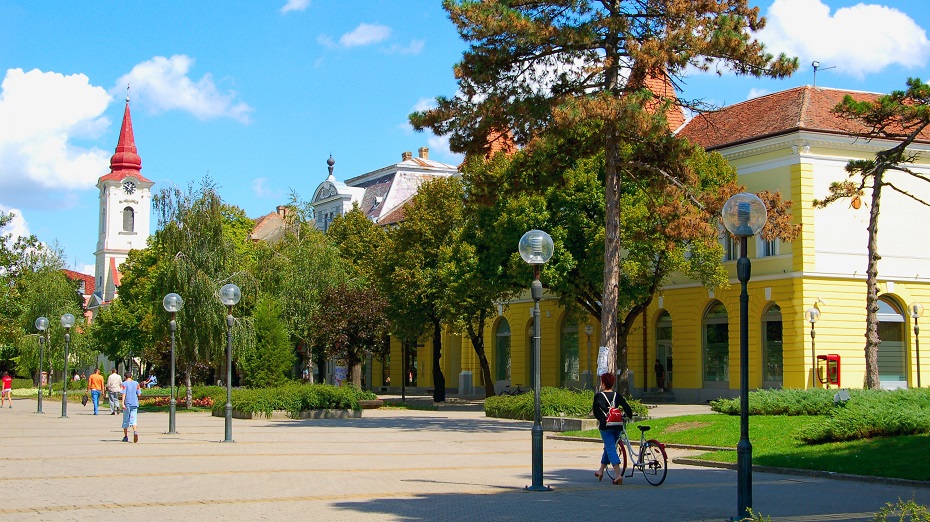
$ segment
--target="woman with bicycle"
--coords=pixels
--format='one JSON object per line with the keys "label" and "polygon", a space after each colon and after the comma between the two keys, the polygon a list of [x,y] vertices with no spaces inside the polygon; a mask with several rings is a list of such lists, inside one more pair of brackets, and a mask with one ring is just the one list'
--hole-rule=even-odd
{"label": "woman with bicycle", "polygon": [[616,380],[614,373],[604,373],[599,377],[604,391],[595,394],[592,409],[595,417],[598,421],[598,426],[604,445],[604,450],[601,458],[599,470],[593,474],[601,481],[608,463],[613,466],[615,479],[611,482],[616,485],[622,484],[622,474],[619,466],[620,458],[617,452],[617,443],[620,436],[620,427],[606,426],[606,419],[609,408],[622,407],[626,420],[633,416],[632,408],[620,394],[613,391]]}

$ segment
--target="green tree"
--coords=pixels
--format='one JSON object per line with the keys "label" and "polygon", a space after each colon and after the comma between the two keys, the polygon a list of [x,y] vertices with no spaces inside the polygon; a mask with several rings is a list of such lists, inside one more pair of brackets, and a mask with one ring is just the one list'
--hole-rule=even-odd
{"label": "green tree", "polygon": [[441,262],[444,250],[452,247],[459,236],[457,231],[463,224],[463,207],[461,182],[455,178],[437,178],[422,185],[405,209],[405,220],[388,234],[391,239],[390,248],[381,259],[381,290],[388,302],[388,314],[393,332],[405,343],[415,342],[425,331],[432,331],[432,372],[434,392],[433,399],[437,402],[445,401],[445,380],[440,363],[442,346],[443,301],[449,294],[447,279],[443,277]]}
{"label": "green tree", "polygon": [[281,316],[286,325],[294,346],[304,348],[308,354],[307,363],[312,365],[314,348],[319,362],[323,347],[314,346],[314,334],[318,324],[317,317],[324,302],[323,295],[328,288],[348,284],[354,278],[346,266],[336,245],[313,226],[311,208],[293,196],[286,217],[287,228],[280,240],[273,243],[261,243],[256,246],[256,277],[264,293],[275,297],[281,305]]}
{"label": "green tree", "polygon": [[372,282],[377,276],[378,258],[387,240],[387,234],[383,228],[378,226],[363,213],[355,202],[352,210],[334,219],[327,230],[326,236],[338,246],[341,257],[349,263],[359,275]]}
{"label": "green tree", "polygon": [[[45,260],[46,264],[24,273],[21,278],[21,297],[22,307],[18,320],[22,332],[35,332],[34,323],[36,318],[43,316],[49,320],[49,342],[45,347],[45,364],[52,369],[62,371],[64,364],[64,329],[60,324],[60,317],[68,312],[75,317],[75,324],[71,331],[71,342],[69,348],[69,366],[73,368],[90,363],[96,353],[84,334],[82,299],[77,292],[77,283],[68,279],[61,270],[62,261],[60,257],[52,256]],[[35,375],[38,371],[39,347],[35,336],[22,336],[17,344],[18,357],[17,362],[21,366],[20,373],[28,372]]]}
{"label": "green tree", "polygon": [[906,190],[900,181],[907,179],[930,183],[930,178],[909,168],[920,155],[908,148],[918,139],[926,139],[925,131],[930,123],[930,87],[916,77],[907,80],[907,89],[895,91],[872,100],[857,100],[848,94],[834,109],[835,113],[857,124],[861,130],[852,134],[869,140],[877,138],[897,141],[895,146],[878,152],[873,159],[850,161],[845,168],[851,179],[832,183],[825,199],[813,201],[815,207],[823,208],[838,200],[865,196],[866,190],[871,193],[868,230],[866,283],[866,329],[865,338],[866,388],[880,389],[878,365],[878,346],[880,342],[878,334],[878,262],[881,257],[878,251],[878,227],[883,189],[887,188],[920,204],[930,206],[921,194]]}
{"label": "green tree", "polygon": [[620,223],[621,177],[637,176],[640,187],[659,194],[667,186],[682,186],[676,167],[683,160],[666,155],[670,132],[667,125],[658,133],[650,115],[663,115],[672,102],[698,108],[701,104],[673,98],[658,99],[647,88],[650,79],[679,78],[691,66],[705,71],[712,67],[727,68],[736,73],[781,78],[797,69],[797,60],[769,54],[751,35],[765,24],[746,0],[726,0],[696,3],[686,0],[667,0],[600,2],[589,0],[552,0],[536,2],[445,0],[443,4],[462,38],[471,45],[455,68],[460,93],[455,97],[438,97],[437,108],[412,114],[410,119],[416,130],[429,129],[440,135],[449,134],[453,151],[482,153],[490,142],[489,136],[510,131],[517,142],[524,145],[553,125],[564,128],[597,124],[597,133],[590,138],[604,151],[605,218],[601,337],[610,351],[616,354],[621,264],[621,234]]}
{"label": "green tree", "polygon": [[324,294],[325,304],[317,314],[316,345],[323,347],[330,356],[344,360],[348,366],[353,384],[357,387],[361,388],[361,362],[368,356],[383,358],[389,352],[389,345],[387,341],[388,323],[384,298],[374,288],[343,285],[329,288]]}
{"label": "green tree", "polygon": [[280,304],[268,295],[258,299],[253,314],[253,324],[255,335],[255,349],[242,354],[241,364],[244,383],[249,386],[258,387],[271,387],[280,385],[287,381],[293,369],[294,359],[294,352],[290,342],[287,330],[281,319]]}
{"label": "green tree", "polygon": [[[33,258],[47,250],[35,236],[13,238],[11,232],[0,234],[0,360],[8,364],[16,352],[15,346],[24,334],[18,319],[22,313],[22,277],[34,268]],[[0,232],[9,225],[16,215],[0,210]],[[31,327],[26,330],[32,331]]]}
{"label": "green tree", "polygon": [[[145,299],[154,316],[164,314],[160,309],[162,298],[170,292],[178,292],[184,300],[184,306],[177,315],[176,354],[178,363],[183,369],[188,407],[191,401],[192,372],[198,363],[212,361],[220,375],[224,375],[226,340],[225,308],[217,298],[218,289],[229,282],[238,284],[242,289],[244,300],[238,307],[235,339],[239,350],[248,350],[254,341],[247,319],[250,306],[258,292],[255,281],[248,272],[241,271],[238,263],[237,246],[228,233],[224,211],[228,211],[211,180],[206,179],[197,187],[192,185],[186,193],[176,189],[164,189],[153,198],[153,206],[158,214],[159,229],[152,240],[151,246],[158,261],[154,279],[146,295],[140,295],[140,299]],[[162,339],[167,337],[167,320],[157,321],[152,322],[155,336]]]}

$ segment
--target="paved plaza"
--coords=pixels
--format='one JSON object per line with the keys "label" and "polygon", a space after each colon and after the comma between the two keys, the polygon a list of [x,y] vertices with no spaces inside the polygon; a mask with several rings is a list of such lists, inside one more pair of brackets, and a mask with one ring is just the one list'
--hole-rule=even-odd
{"label": "paved plaza", "polygon": [[[60,402],[44,401],[44,415],[36,414],[35,400],[16,399],[13,408],[0,410],[0,520],[308,520],[548,520],[728,520],[736,512],[736,472],[671,464],[667,481],[661,487],[651,487],[639,473],[618,487],[592,477],[601,448],[597,443],[545,440],[545,483],[554,489],[550,492],[526,492],[523,488],[531,482],[530,423],[485,418],[481,412],[449,411],[365,410],[363,419],[347,420],[234,419],[233,443],[222,443],[225,420],[202,413],[177,413],[177,435],[167,435],[168,413],[141,413],[139,444],[122,443],[121,416],[92,415],[92,408],[69,403],[69,418],[60,418]],[[755,472],[753,476],[755,510],[781,521],[867,520],[888,501],[911,498],[930,506],[930,489],[905,486]],[[670,458],[688,455],[686,450],[669,450]]]}

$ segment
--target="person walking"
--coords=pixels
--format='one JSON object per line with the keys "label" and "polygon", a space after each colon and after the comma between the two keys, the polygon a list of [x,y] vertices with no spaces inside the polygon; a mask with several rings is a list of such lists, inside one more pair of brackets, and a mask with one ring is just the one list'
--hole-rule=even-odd
{"label": "person walking", "polygon": [[107,387],[109,404],[111,415],[115,415],[120,412],[119,404],[120,398],[120,393],[122,385],[122,381],[118,373],[118,369],[114,367],[107,380],[106,387]]}
{"label": "person walking", "polygon": [[5,400],[9,402],[9,408],[12,408],[12,378],[7,371],[4,371],[2,377],[2,391],[0,391],[0,407],[1,409]]}
{"label": "person walking", "polygon": [[632,409],[625,399],[619,394],[613,391],[616,380],[616,376],[612,373],[605,373],[600,376],[603,391],[595,394],[592,409],[595,417],[598,421],[598,426],[604,447],[598,471],[593,474],[601,482],[607,465],[612,465],[615,478],[613,484],[622,485],[622,474],[619,467],[620,458],[616,448],[620,434],[620,427],[606,426],[606,418],[610,408],[620,406],[624,411],[625,418],[632,418]]}
{"label": "person walking", "polygon": [[87,389],[91,396],[93,404],[94,415],[98,415],[98,408],[101,394],[104,388],[104,381],[98,366],[90,377],[89,376]]}
{"label": "person walking", "polygon": [[122,384],[121,395],[121,407],[123,410],[123,419],[122,426],[124,433],[123,442],[129,442],[128,437],[128,429],[131,427],[133,431],[133,442],[138,442],[137,416],[139,403],[139,398],[141,394],[141,389],[138,382],[133,380],[131,372],[127,371],[124,375],[125,379]]}

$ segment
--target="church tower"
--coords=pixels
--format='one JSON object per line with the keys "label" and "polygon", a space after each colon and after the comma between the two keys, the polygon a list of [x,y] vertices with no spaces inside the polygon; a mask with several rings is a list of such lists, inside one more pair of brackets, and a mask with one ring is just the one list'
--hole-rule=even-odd
{"label": "church tower", "polygon": [[110,162],[110,172],[99,178],[97,185],[99,191],[99,225],[95,272],[96,288],[88,307],[95,308],[112,300],[117,295],[120,282],[119,267],[126,259],[130,250],[144,248],[149,237],[151,209],[151,188],[155,184],[141,175],[141,160],[135,144],[130,113],[129,97],[127,97],[118,143]]}

